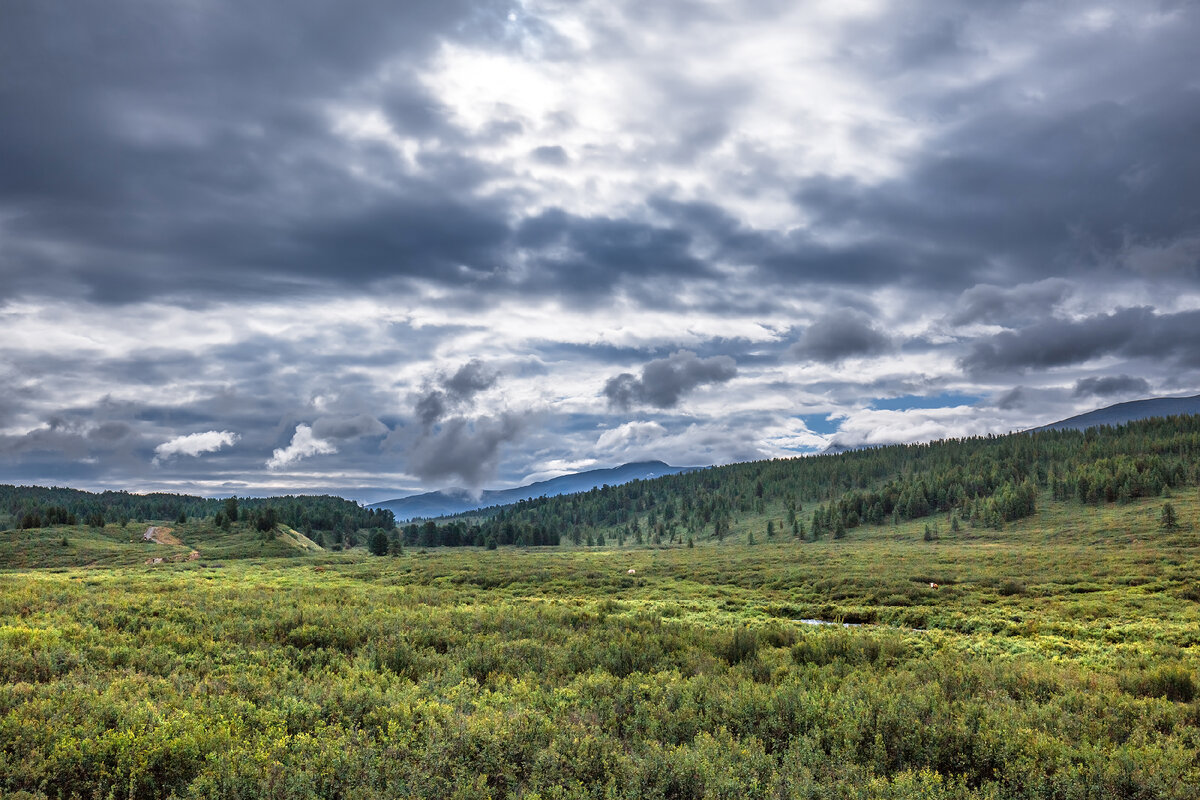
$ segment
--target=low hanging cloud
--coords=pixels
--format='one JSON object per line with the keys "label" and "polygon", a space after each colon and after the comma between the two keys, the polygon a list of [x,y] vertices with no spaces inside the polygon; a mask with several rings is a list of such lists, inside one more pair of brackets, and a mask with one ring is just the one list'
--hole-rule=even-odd
{"label": "low hanging cloud", "polygon": [[329,442],[314,436],[313,428],[307,425],[299,424],[295,429],[292,440],[286,448],[279,448],[274,450],[272,456],[266,463],[268,469],[279,469],[311,456],[322,454],[330,454],[338,452],[336,446]]}
{"label": "low hanging cloud", "polygon": [[401,437],[406,454],[406,469],[426,482],[441,482],[457,478],[471,491],[477,491],[494,475],[499,463],[502,445],[517,439],[525,428],[523,416],[507,412],[470,418],[468,414],[474,409],[476,396],[497,384],[500,374],[476,358],[460,366],[453,374],[440,376],[416,398],[415,412],[420,425],[412,434]]}
{"label": "low hanging cloud", "polygon": [[176,456],[189,456],[194,457],[235,444],[241,438],[239,434],[229,431],[208,431],[179,436],[162,443],[155,448],[154,464],[158,464]]}
{"label": "low hanging cloud", "polygon": [[426,431],[408,446],[407,453],[407,470],[427,482],[442,482],[455,478],[461,479],[469,490],[477,491],[494,475],[499,462],[501,446],[516,439],[524,428],[524,420],[516,414],[506,413],[475,418],[455,417],[443,421],[434,429]]}
{"label": "low hanging cloud", "polygon": [[788,350],[792,357],[805,361],[814,361],[824,363],[835,363],[851,357],[875,355],[885,352],[892,347],[891,338],[875,327],[867,316],[858,312],[846,310],[822,316],[805,329],[800,340]]}
{"label": "low hanging cloud", "polygon": [[1074,397],[1092,396],[1105,397],[1128,394],[1148,394],[1150,390],[1150,384],[1144,379],[1126,375],[1094,377],[1083,378],[1076,382],[1073,393]]}
{"label": "low hanging cloud", "polygon": [[470,405],[478,394],[494,386],[499,377],[498,373],[488,368],[479,359],[473,359],[460,367],[452,376],[442,376],[433,386],[428,386],[416,401],[416,412],[423,425],[427,427],[446,416],[452,411]]}
{"label": "low hanging cloud", "polygon": [[640,378],[630,373],[622,373],[609,379],[606,383],[603,391],[611,406],[621,409],[628,409],[637,403],[660,408],[671,408],[677,405],[683,395],[705,384],[729,382],[737,373],[736,363],[732,357],[723,355],[700,359],[693,351],[680,350],[663,359],[652,360],[643,367]]}

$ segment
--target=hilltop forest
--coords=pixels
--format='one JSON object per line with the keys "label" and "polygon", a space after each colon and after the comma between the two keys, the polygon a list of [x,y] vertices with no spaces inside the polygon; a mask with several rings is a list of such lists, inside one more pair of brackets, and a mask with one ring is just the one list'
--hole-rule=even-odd
{"label": "hilltop forest", "polygon": [[999,529],[1007,523],[1033,515],[1041,491],[1055,500],[1074,500],[1083,504],[1125,503],[1197,482],[1200,477],[1200,415],[1141,420],[1124,426],[944,440],[926,444],[898,445],[822,456],[743,463],[597,489],[584,493],[535,499],[466,514],[437,526],[412,524],[403,529],[407,545],[557,545],[562,537],[576,544],[665,544],[724,538],[736,518],[781,508],[779,524],[761,533],[809,540],[840,537],[859,526],[891,524],[941,515],[954,529],[961,525]]}
{"label": "hilltop forest", "polygon": [[6,514],[12,527],[27,529],[64,525],[85,524],[99,529],[111,522],[123,527],[131,521],[161,520],[184,521],[194,518],[211,518],[219,524],[243,521],[264,527],[282,523],[309,535],[320,531],[339,537],[361,529],[394,529],[394,514],[386,509],[369,509],[336,496],[289,496],[266,498],[237,498],[215,499],[168,493],[135,494],[123,491],[88,492],[74,489],[0,485],[0,524]]}

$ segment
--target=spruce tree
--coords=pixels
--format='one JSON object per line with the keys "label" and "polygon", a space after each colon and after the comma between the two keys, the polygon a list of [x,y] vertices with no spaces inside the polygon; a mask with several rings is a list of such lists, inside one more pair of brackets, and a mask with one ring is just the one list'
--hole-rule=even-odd
{"label": "spruce tree", "polygon": [[1160,519],[1160,527],[1165,531],[1174,531],[1178,530],[1179,526],[1177,515],[1173,505],[1169,502],[1163,504]]}

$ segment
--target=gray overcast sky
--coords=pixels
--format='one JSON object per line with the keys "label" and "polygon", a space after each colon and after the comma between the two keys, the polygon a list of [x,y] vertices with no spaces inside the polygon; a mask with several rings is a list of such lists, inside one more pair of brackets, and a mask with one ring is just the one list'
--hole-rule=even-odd
{"label": "gray overcast sky", "polygon": [[1139,396],[1200,392],[1200,6],[1193,2],[780,2],[776,0],[324,2],[314,0],[9,2],[0,29],[0,476],[0,481],[208,493],[332,491],[368,501],[446,485],[501,486],[645,458],[694,465],[811,452],[827,446],[1006,432]]}

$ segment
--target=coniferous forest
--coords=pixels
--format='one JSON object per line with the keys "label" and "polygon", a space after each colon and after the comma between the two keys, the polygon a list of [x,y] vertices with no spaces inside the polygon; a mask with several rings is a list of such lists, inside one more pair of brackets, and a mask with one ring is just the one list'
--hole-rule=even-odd
{"label": "coniferous forest", "polygon": [[536,499],[467,515],[445,529],[445,540],[417,524],[406,527],[406,542],[423,544],[545,544],[555,534],[576,544],[601,541],[668,543],[725,536],[735,519],[779,506],[783,511],[779,532],[800,539],[838,537],[862,525],[881,525],[945,515],[969,526],[997,528],[1035,513],[1039,493],[1091,505],[1159,496],[1165,489],[1195,484],[1200,477],[1200,416],[1148,419],[1117,428],[1093,428],[1086,431],[1047,431],[865,449],[841,454],[739,464],[598,489],[579,494]]}
{"label": "coniferous forest", "polygon": [[93,527],[114,523],[124,526],[133,521],[211,518],[219,523],[230,516],[233,523],[240,519],[256,521],[266,515],[277,521],[308,533],[315,531],[344,534],[358,529],[394,527],[394,515],[385,509],[366,509],[356,503],[334,496],[289,496],[266,498],[250,498],[216,499],[166,493],[135,494],[123,491],[88,492],[74,489],[0,485],[0,513],[6,513],[16,527],[27,528],[85,523]]}

